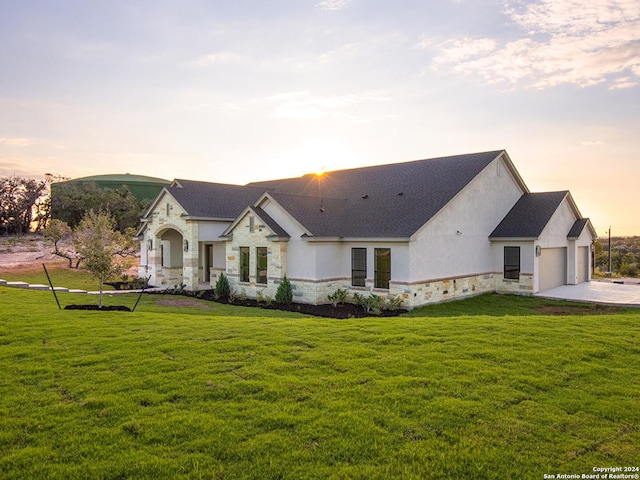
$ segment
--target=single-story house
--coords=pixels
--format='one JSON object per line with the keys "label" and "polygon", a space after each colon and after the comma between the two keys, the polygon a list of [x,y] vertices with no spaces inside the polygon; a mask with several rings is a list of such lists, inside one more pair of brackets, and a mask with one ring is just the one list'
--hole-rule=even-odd
{"label": "single-story house", "polygon": [[327,172],[286,179],[252,183],[242,186],[177,179],[162,190],[144,216],[138,235],[141,247],[140,276],[150,276],[150,284],[172,286],[182,284],[188,289],[213,288],[220,273],[225,272],[233,289],[250,297],[273,297],[284,274],[291,281],[296,302],[315,304],[327,303],[327,295],[340,288],[366,295],[370,292],[387,298],[400,297],[408,308],[489,292],[513,292],[531,294],[560,285],[591,281],[591,246],[597,235],[588,218],[583,218],[569,191],[531,193],[505,150]]}

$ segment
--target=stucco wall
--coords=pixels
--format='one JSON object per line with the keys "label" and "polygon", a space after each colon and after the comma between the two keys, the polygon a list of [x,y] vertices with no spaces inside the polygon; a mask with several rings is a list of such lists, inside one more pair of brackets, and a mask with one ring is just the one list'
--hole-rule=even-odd
{"label": "stucco wall", "polygon": [[410,257],[410,281],[417,282],[433,279],[480,274],[488,272],[502,271],[502,266],[497,271],[493,260],[492,247],[488,237],[517,201],[523,193],[501,158],[490,164],[475,178],[446,206],[412,237]]}

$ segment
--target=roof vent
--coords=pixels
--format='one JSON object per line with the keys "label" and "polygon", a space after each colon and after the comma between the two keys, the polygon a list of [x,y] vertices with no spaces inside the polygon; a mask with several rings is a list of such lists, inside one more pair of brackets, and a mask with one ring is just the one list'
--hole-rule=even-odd
{"label": "roof vent", "polygon": [[403,196],[404,194],[404,192],[400,192],[399,191],[398,196]]}
{"label": "roof vent", "polygon": [[363,199],[367,199],[369,197],[368,194],[365,194],[360,197]]}

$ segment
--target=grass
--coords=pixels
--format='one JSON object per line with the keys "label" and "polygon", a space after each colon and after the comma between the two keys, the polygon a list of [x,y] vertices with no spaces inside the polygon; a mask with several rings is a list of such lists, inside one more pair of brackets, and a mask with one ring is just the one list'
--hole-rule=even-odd
{"label": "grass", "polygon": [[[66,262],[62,261],[48,262],[47,269],[52,282],[55,287],[64,287],[74,289],[81,289],[91,291],[97,291],[99,288],[99,282],[86,270],[82,269],[68,268]],[[42,265],[33,267],[23,267],[19,269],[2,269],[0,266],[0,278],[9,281],[23,281],[32,284],[37,284],[50,285]],[[113,290],[113,287],[104,284],[104,290]]]}
{"label": "grass", "polygon": [[[467,479],[539,479],[550,473],[590,474],[594,466],[638,466],[640,430],[640,310],[587,311],[585,306],[532,298],[491,295],[423,309],[392,319],[329,320],[271,311],[214,304],[188,298],[146,295],[135,313],[59,311],[49,293],[0,288],[0,478],[198,478]],[[546,315],[551,309],[576,308],[577,315]],[[133,305],[135,297],[126,295],[109,301]],[[68,293],[61,303],[72,303]]]}

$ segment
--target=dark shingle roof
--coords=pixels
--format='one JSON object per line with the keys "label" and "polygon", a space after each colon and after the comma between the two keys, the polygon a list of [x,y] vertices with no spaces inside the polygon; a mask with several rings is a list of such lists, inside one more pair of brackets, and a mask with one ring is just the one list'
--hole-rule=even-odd
{"label": "dark shingle roof", "polygon": [[570,239],[575,239],[579,238],[587,224],[588,224],[589,220],[588,218],[583,218],[577,220],[572,227],[569,232],[567,236]]}
{"label": "dark shingle roof", "polygon": [[447,204],[476,176],[504,151],[488,152],[329,172],[321,176],[307,175],[297,178],[254,183],[247,186],[265,189],[314,236],[365,237],[409,237],[421,227]]}
{"label": "dark shingle roof", "polygon": [[234,185],[213,183],[179,179],[173,183],[179,185],[167,187],[167,189],[187,212],[189,216],[199,217],[228,219],[232,220],[248,206],[254,203],[264,191],[265,189]]}
{"label": "dark shingle roof", "polygon": [[275,236],[282,238],[290,238],[290,235],[269,215],[262,209],[258,207],[251,207],[250,209],[255,213],[258,218],[262,220]]}
{"label": "dark shingle roof", "polygon": [[332,237],[370,237],[405,238],[411,236],[445,206],[475,177],[504,151],[495,151],[328,172],[321,176],[309,175],[295,178],[253,183],[243,186],[212,183],[178,179],[167,189],[192,217],[234,219],[248,206],[253,205],[266,191],[313,236]]}
{"label": "dark shingle roof", "polygon": [[491,234],[489,238],[538,238],[561,203],[569,193],[568,191],[561,191],[559,192],[533,193],[524,194],[518,201],[502,221]]}

